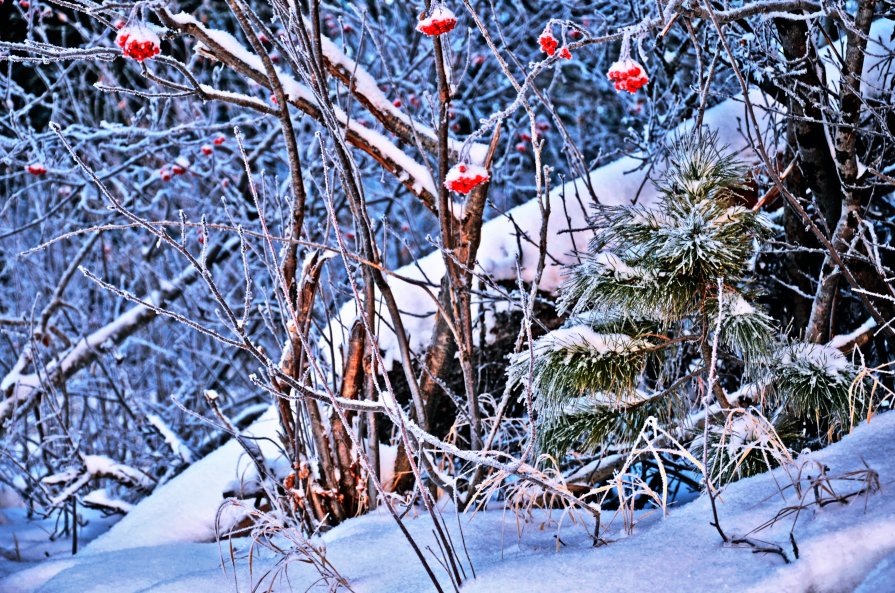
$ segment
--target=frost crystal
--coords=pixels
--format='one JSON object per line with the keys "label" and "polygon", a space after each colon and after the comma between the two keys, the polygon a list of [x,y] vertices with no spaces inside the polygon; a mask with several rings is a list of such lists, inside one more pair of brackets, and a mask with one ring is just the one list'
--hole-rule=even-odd
{"label": "frost crystal", "polygon": [[848,361],[839,350],[826,345],[803,343],[794,346],[785,353],[783,360],[783,364],[810,368],[815,371],[821,372],[831,377],[837,377],[848,369]]}

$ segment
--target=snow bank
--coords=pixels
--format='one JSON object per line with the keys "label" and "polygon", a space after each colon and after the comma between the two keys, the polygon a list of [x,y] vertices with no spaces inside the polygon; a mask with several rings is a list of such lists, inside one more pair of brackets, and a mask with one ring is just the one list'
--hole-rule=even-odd
{"label": "snow bank", "polygon": [[[890,592],[895,561],[895,499],[888,490],[895,479],[895,412],[876,417],[830,448],[797,459],[814,476],[815,463],[827,466],[831,476],[868,467],[878,472],[882,491],[838,504],[804,510],[795,521],[791,516],[756,534],[755,538],[780,545],[793,559],[788,534],[792,526],[801,555],[789,565],[776,555],[753,554],[751,550],[725,546],[710,523],[711,509],[705,496],[679,509],[672,508],[665,520],[657,513],[640,517],[632,535],[623,534],[621,518],[605,515],[607,545],[592,547],[590,524],[575,524],[566,516],[556,540],[558,511],[551,520],[538,510],[518,536],[516,516],[506,511],[490,511],[458,516],[446,510],[445,519],[469,577],[462,590],[466,593],[493,593],[507,591],[536,591],[540,593],[585,593],[599,589],[621,593],[641,593],[657,586],[665,593],[769,592],[780,593],[830,593],[855,590],[865,593]],[[221,551],[229,571],[229,548],[215,544],[179,544],[102,552],[92,545],[90,554],[66,560],[57,573],[31,585],[24,575],[0,582],[0,593],[100,593],[232,591],[237,580],[245,591],[248,577],[247,541],[235,539],[236,555],[241,558],[237,575],[222,570]],[[393,520],[386,513],[378,512],[348,521],[323,536],[327,558],[358,593],[427,593],[434,590]],[[728,534],[741,536],[773,518],[781,509],[798,501],[787,474],[781,469],[731,484],[718,501],[721,524]],[[288,581],[274,591],[305,591],[317,581],[319,576],[305,564],[292,562]],[[427,516],[406,516],[405,525],[423,549],[437,549]],[[165,512],[187,522],[191,507],[186,499]],[[461,546],[458,524],[462,528],[477,577],[473,580]],[[262,556],[253,563],[256,578],[272,566],[276,558]],[[118,539],[127,548],[147,542],[141,531],[131,531],[128,538]],[[841,494],[856,490],[860,483],[840,481],[834,487]],[[443,577],[442,568],[429,556],[435,572]]]}
{"label": "snow bank", "polygon": [[[86,547],[88,553],[179,542],[206,542],[215,540],[215,520],[219,506],[223,500],[222,494],[235,479],[252,480],[256,470],[236,440],[232,439],[217,450],[195,463],[169,482],[160,487],[138,505],[110,530]],[[253,436],[268,460],[279,457],[277,432],[279,425],[275,410],[272,406],[265,414],[242,433],[246,436]],[[222,515],[222,529],[226,530],[241,518],[233,512]]]}

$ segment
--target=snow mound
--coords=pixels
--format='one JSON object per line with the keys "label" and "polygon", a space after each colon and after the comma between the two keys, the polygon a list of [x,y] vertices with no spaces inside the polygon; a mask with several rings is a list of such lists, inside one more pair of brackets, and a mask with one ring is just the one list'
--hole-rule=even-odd
{"label": "snow mound", "polygon": [[[592,547],[590,523],[574,523],[566,516],[558,530],[559,511],[551,518],[537,510],[518,536],[516,517],[508,511],[492,510],[460,516],[446,510],[444,518],[469,576],[462,589],[463,593],[493,593],[507,591],[537,591],[541,593],[586,593],[598,588],[620,593],[643,593],[660,581],[664,593],[769,592],[779,593],[890,592],[895,571],[895,500],[888,489],[895,479],[895,413],[879,415],[833,446],[798,458],[808,474],[825,465],[831,477],[869,468],[877,472],[883,490],[851,498],[847,504],[835,503],[803,510],[795,520],[791,515],[752,536],[781,546],[792,563],[787,564],[777,555],[753,554],[750,549],[725,545],[711,524],[710,503],[704,496],[662,518],[657,513],[639,517],[632,534],[623,534],[621,519],[605,513],[607,545]],[[135,549],[145,541],[140,531],[130,531],[128,540],[117,538],[124,550],[91,545],[92,553],[44,567],[41,574],[22,573],[0,583],[0,593],[115,593],[217,591],[248,590],[247,540],[234,540],[238,572],[233,575],[228,544],[173,544]],[[345,522],[322,537],[328,559],[358,593],[421,593],[435,591],[392,518],[381,511]],[[742,536],[775,517],[780,510],[797,502],[786,471],[780,469],[731,484],[718,500],[721,525],[729,536]],[[319,576],[302,562],[290,564],[289,580],[273,591],[310,591]],[[405,524],[422,549],[437,549],[428,517],[406,516]],[[276,559],[262,554],[252,565],[256,578],[272,567]],[[165,509],[175,519],[188,520],[189,500]],[[460,543],[460,525],[477,577],[473,580]],[[858,489],[860,483],[840,481],[833,485],[840,495]],[[796,560],[788,541],[791,527],[800,551]],[[432,566],[450,588],[438,564],[430,557]]]}
{"label": "snow mound", "polygon": [[[195,463],[169,482],[160,487],[140,503],[110,530],[89,544],[86,549],[88,553],[181,542],[206,542],[215,540],[215,522],[218,509],[223,500],[222,494],[234,480],[252,480],[255,476],[255,469],[236,439],[232,439],[212,453]],[[275,409],[271,408],[242,434],[254,438],[267,459],[276,459],[279,455],[276,432],[279,427]],[[223,531],[235,524],[241,518],[235,511],[221,516]]]}

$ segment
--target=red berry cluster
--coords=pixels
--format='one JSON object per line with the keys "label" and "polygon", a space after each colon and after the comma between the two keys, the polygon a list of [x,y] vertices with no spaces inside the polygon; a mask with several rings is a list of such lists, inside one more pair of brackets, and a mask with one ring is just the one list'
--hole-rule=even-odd
{"label": "red berry cluster", "polygon": [[36,162],[38,163],[31,163],[25,167],[26,171],[31,174],[37,176],[42,176],[47,173],[47,169],[42,163]]}
{"label": "red berry cluster", "polygon": [[615,62],[611,67],[607,74],[608,79],[613,82],[617,91],[626,91],[632,94],[650,82],[644,68],[637,62],[629,58]]}
{"label": "red berry cluster", "polygon": [[416,29],[425,35],[430,36],[438,36],[449,32],[454,29],[457,23],[457,19],[454,13],[449,9],[438,3],[432,10],[429,16],[419,20]]}
{"label": "red berry cluster", "polygon": [[486,169],[478,165],[458,164],[451,168],[448,172],[443,185],[448,189],[461,194],[467,194],[479,185],[488,181],[490,177]]}
{"label": "red berry cluster", "polygon": [[538,39],[540,45],[541,51],[545,53],[549,56],[553,56],[559,44],[557,39],[553,36],[551,31],[545,30]]}
{"label": "red berry cluster", "polygon": [[[559,46],[559,41],[554,37],[550,26],[548,25],[538,39],[541,51],[545,53],[549,56],[554,56],[556,53]],[[564,46],[559,50],[559,56],[564,59],[572,59],[572,54],[568,47]]]}
{"label": "red berry cluster", "polygon": [[145,26],[140,25],[122,27],[117,34],[115,42],[121,48],[124,55],[138,61],[142,61],[154,57],[160,53],[160,39],[154,32]]}

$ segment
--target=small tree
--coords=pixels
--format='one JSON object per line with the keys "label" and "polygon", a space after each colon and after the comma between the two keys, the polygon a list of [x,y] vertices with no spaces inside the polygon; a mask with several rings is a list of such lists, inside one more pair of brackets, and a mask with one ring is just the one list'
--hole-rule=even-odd
{"label": "small tree", "polygon": [[535,341],[529,350],[513,357],[509,373],[513,381],[530,386],[538,425],[538,443],[542,451],[560,458],[571,449],[589,453],[602,449],[623,449],[639,432],[648,416],[658,417],[673,434],[680,434],[700,449],[702,430],[693,430],[704,416],[692,412],[706,403],[712,416],[727,418],[709,432],[710,453],[716,473],[727,478],[734,467],[742,474],[762,468],[788,454],[781,443],[797,436],[792,420],[810,417],[842,424],[850,411],[850,390],[857,371],[835,347],[783,340],[774,320],[755,303],[756,293],[749,283],[759,243],[772,229],[770,218],[743,205],[745,168],[718,149],[716,135],[705,133],[678,139],[669,148],[667,168],[658,184],[659,197],[656,204],[600,208],[592,221],[596,232],[582,263],[571,269],[560,295],[560,312],[570,316],[565,326]]}

